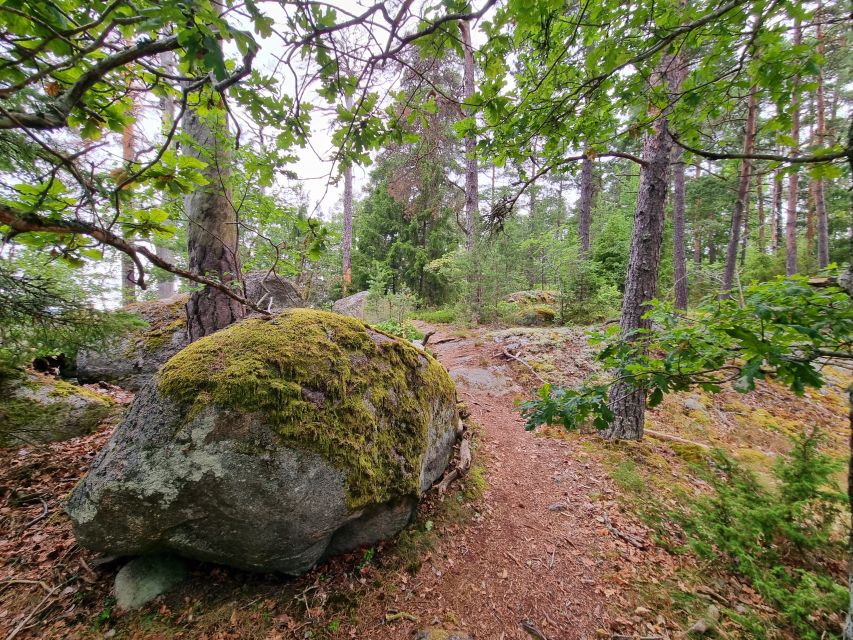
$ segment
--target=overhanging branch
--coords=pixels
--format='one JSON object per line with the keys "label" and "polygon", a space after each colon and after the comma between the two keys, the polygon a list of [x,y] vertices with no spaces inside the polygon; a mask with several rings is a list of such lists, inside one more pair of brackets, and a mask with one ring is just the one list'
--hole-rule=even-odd
{"label": "overhanging branch", "polygon": [[202,275],[196,274],[175,265],[161,258],[153,251],[143,246],[132,244],[109,230],[83,221],[62,219],[53,220],[34,213],[19,212],[8,206],[0,204],[0,224],[6,225],[16,234],[41,232],[62,235],[84,235],[90,237],[104,245],[110,246],[127,255],[133,260],[139,274],[135,283],[142,289],[146,288],[144,277],[145,271],[140,256],[144,256],[151,264],[183,278],[217,289],[236,301],[263,315],[270,315],[268,311],[262,309],[226,284]]}

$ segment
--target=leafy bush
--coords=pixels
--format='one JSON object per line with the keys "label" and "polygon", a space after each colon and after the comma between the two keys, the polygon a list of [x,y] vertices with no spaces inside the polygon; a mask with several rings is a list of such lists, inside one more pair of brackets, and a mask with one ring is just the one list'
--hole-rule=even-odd
{"label": "leafy bush", "polygon": [[762,485],[753,473],[739,465],[720,451],[714,451],[711,471],[706,477],[715,492],[697,500],[690,511],[677,514],[692,549],[702,558],[724,562],[732,571],[749,581],[759,594],[778,609],[786,624],[802,639],[816,639],[830,636],[839,626],[838,614],[846,608],[848,594],[842,576],[833,574],[827,567],[832,561],[844,559],[846,537],[834,531],[846,498],[832,480],[832,476],[842,465],[818,450],[822,437],[817,431],[796,437],[790,459],[777,462],[773,471],[778,485],[770,489]]}
{"label": "leafy bush", "polygon": [[415,311],[411,315],[414,319],[418,319],[426,322],[435,323],[449,324],[456,321],[456,312],[451,308],[438,308],[440,309]]}
{"label": "leafy bush", "polygon": [[835,287],[813,288],[805,277],[794,276],[745,287],[742,304],[733,299],[709,299],[690,313],[676,314],[670,305],[656,301],[649,304],[652,329],[637,330],[630,340],[622,335],[618,326],[610,326],[603,332],[591,334],[591,343],[602,346],[596,358],[608,375],[593,374],[578,387],[562,389],[543,387],[537,399],[521,403],[528,430],[545,423],[561,423],[569,429],[593,416],[597,428],[605,429],[612,418],[608,405],[609,392],[616,381],[646,392],[650,408],[660,403],[666,393],[698,387],[712,394],[720,391],[723,383],[730,382],[735,390],[744,393],[752,391],[757,381],[771,376],[801,396],[807,387],[820,388],[825,384],[821,362],[828,356],[853,360],[853,347],[849,338],[853,333],[853,304],[847,293]]}
{"label": "leafy bush", "polygon": [[388,320],[372,325],[372,326],[384,332],[410,341],[417,340],[422,340],[425,335],[421,332],[409,322],[400,323],[393,320]]}

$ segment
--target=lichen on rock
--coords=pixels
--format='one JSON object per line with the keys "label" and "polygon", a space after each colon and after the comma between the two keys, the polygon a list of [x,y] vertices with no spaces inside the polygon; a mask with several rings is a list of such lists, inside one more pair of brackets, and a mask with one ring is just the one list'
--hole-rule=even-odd
{"label": "lichen on rock", "polygon": [[69,511],[81,544],[110,553],[131,554],[167,551],[245,568],[297,574],[312,567],[320,558],[393,535],[408,522],[419,497],[445,471],[456,439],[458,420],[453,382],[440,364],[425,352],[354,319],[320,311],[296,308],[269,319],[248,319],[193,343],[169,360],[138,396],[120,427],[69,500]]}
{"label": "lichen on rock", "polygon": [[417,490],[420,459],[427,444],[431,399],[441,395],[453,396],[453,384],[437,360],[408,344],[374,329],[353,318],[314,310],[294,309],[270,320],[249,319],[194,343],[173,357],[157,376],[159,390],[172,399],[189,407],[188,416],[210,403],[226,408],[261,414],[287,445],[314,451],[347,472],[349,495],[352,508]]}

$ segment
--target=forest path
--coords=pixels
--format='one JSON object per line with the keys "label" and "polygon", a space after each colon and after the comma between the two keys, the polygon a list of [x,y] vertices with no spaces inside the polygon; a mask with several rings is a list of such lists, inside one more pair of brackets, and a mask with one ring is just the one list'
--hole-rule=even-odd
{"label": "forest path", "polygon": [[606,627],[604,585],[610,541],[598,520],[597,496],[612,492],[605,474],[579,444],[537,437],[526,431],[513,400],[527,395],[509,366],[497,356],[497,345],[488,343],[481,334],[457,338],[438,330],[428,344],[456,381],[459,396],[469,408],[472,422],[479,426],[476,455],[484,465],[487,484],[479,520],[465,526],[455,537],[442,542],[441,549],[419,573],[417,594],[404,606],[422,621],[445,620],[450,609],[459,617],[459,626],[479,639],[526,639],[538,636],[522,627],[526,622],[549,640],[591,639],[599,637],[597,630]]}

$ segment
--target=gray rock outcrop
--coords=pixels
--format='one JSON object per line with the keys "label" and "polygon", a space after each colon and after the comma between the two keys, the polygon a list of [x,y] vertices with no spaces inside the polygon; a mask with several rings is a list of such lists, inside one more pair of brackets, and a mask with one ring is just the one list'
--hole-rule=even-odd
{"label": "gray rock outcrop", "polygon": [[325,557],[394,535],[409,522],[420,495],[441,476],[451,456],[459,421],[453,384],[444,368],[430,356],[408,344],[374,331],[358,320],[320,311],[295,309],[269,319],[249,319],[197,341],[172,358],[138,396],[121,425],[70,498],[68,508],[78,540],[83,546],[110,554],[131,555],[168,552],[252,570],[301,574]]}
{"label": "gray rock outcrop", "polygon": [[83,350],[77,355],[76,372],[78,380],[83,383],[108,382],[136,392],[149,380],[166,361],[188,344],[185,308],[188,295],[179,295],[168,299],[139,302],[126,306],[125,310],[140,315],[149,325],[129,333],[96,349]]}
{"label": "gray rock outcrop", "polygon": [[296,287],[288,280],[266,270],[248,272],[244,276],[244,282],[247,298],[263,310],[276,313],[292,308],[304,307],[306,304]]}
{"label": "gray rock outcrop", "polygon": [[370,291],[364,291],[339,299],[333,303],[332,310],[336,313],[353,317],[368,321],[367,315],[368,309],[368,300],[370,295]]}
{"label": "gray rock outcrop", "polygon": [[118,409],[112,399],[107,395],[45,375],[26,372],[21,378],[0,380],[0,392],[4,400],[0,403],[0,446],[18,446],[26,444],[65,440],[90,433],[96,429],[100,423]]}

